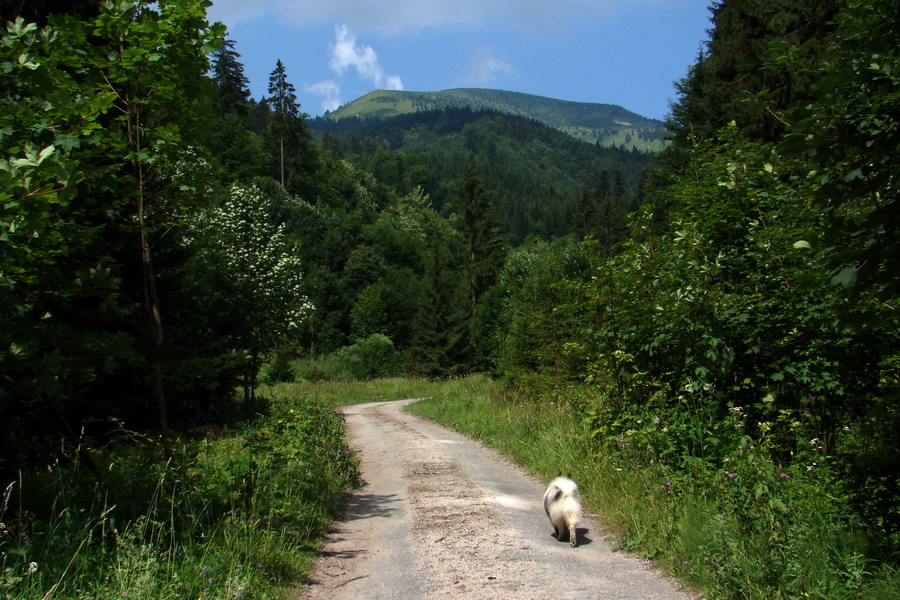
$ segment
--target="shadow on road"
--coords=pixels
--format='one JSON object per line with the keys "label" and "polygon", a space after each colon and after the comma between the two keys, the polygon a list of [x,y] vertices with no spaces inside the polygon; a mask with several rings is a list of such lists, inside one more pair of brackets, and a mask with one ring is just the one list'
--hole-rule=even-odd
{"label": "shadow on road", "polygon": [[396,494],[350,494],[346,499],[344,514],[341,520],[345,522],[362,519],[381,517],[382,518],[390,518],[398,509],[395,505],[401,501]]}
{"label": "shadow on road", "polygon": [[[585,528],[577,528],[576,533],[578,544],[580,546],[586,546],[590,545],[593,541],[591,538],[587,537],[587,533],[589,530]],[[568,535],[564,535],[562,541],[569,542]],[[555,532],[550,534],[554,539],[558,539]]]}

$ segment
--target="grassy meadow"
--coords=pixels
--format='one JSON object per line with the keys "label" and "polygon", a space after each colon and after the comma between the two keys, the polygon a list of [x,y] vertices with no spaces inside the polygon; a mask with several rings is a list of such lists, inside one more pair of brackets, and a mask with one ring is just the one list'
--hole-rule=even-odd
{"label": "grassy meadow", "polygon": [[618,444],[599,441],[578,408],[590,391],[579,387],[538,396],[523,390],[511,391],[483,376],[434,382],[397,378],[355,383],[281,384],[260,390],[267,409],[257,421],[229,426],[221,438],[199,441],[178,440],[168,461],[153,440],[133,440],[88,450],[103,474],[100,478],[73,454],[71,464],[57,463],[6,484],[0,509],[0,594],[4,598],[28,599],[187,598],[287,599],[303,581],[324,532],[340,509],[343,493],[359,483],[355,457],[345,443],[341,420],[333,408],[347,404],[407,398],[425,398],[407,409],[462,431],[509,455],[535,475],[547,480],[560,473],[571,473],[582,489],[588,512],[598,515],[604,534],[620,549],[646,556],[710,598],[735,599],[803,598],[888,600],[896,597],[900,575],[885,562],[874,562],[862,531],[855,530],[840,498],[830,495],[827,470],[780,472],[750,448],[720,466],[699,459],[675,466],[642,450],[640,440],[654,424],[637,423]]}

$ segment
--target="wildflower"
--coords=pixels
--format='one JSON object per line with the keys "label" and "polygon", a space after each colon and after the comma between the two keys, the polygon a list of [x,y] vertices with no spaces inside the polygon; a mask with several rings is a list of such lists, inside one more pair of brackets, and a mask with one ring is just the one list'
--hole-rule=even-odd
{"label": "wildflower", "polygon": [[780,476],[785,479],[787,479],[791,477],[789,474],[785,473],[781,473]]}
{"label": "wildflower", "polygon": [[732,478],[736,478],[738,475],[739,474],[735,472],[733,473],[728,473],[728,477],[734,479]]}
{"label": "wildflower", "polygon": [[28,568],[27,572],[29,573],[33,573],[37,572],[38,568],[38,564],[35,562],[30,562],[28,566]]}

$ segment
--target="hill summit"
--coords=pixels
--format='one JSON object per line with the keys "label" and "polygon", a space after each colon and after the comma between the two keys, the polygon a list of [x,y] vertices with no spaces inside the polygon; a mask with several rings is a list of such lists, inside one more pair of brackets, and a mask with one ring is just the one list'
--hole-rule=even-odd
{"label": "hill summit", "polygon": [[325,119],[335,120],[352,119],[385,119],[411,113],[452,108],[469,108],[473,110],[488,110],[533,119],[579,139],[604,146],[635,148],[641,151],[654,151],[662,148],[665,129],[662,121],[647,118],[616,105],[568,101],[509,91],[473,88],[429,92],[376,90],[325,115]]}

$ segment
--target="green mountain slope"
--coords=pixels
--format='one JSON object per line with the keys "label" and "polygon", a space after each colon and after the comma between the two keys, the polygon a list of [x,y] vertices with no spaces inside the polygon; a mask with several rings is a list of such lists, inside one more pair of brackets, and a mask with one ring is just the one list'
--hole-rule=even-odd
{"label": "green mountain slope", "polygon": [[508,91],[472,88],[447,90],[438,92],[374,91],[327,114],[325,118],[337,121],[346,118],[369,119],[383,119],[417,112],[439,110],[450,108],[469,108],[473,110],[488,110],[533,119],[582,140],[606,146],[624,147],[629,150],[636,148],[641,151],[655,151],[663,147],[664,124],[660,121],[646,118],[616,105],[567,101]]}
{"label": "green mountain slope", "polygon": [[593,184],[606,173],[607,188],[624,211],[631,210],[638,200],[637,188],[645,166],[652,160],[650,155],[639,151],[586,143],[536,120],[487,110],[476,111],[465,107],[413,112],[382,118],[315,119],[309,123],[333,152],[348,159],[359,168],[374,174],[379,181],[402,193],[420,185],[428,195],[434,207],[445,215],[456,196],[466,169],[472,165],[482,179],[508,240],[515,245],[532,234],[547,238],[569,234],[574,224],[575,204],[585,183]]}

